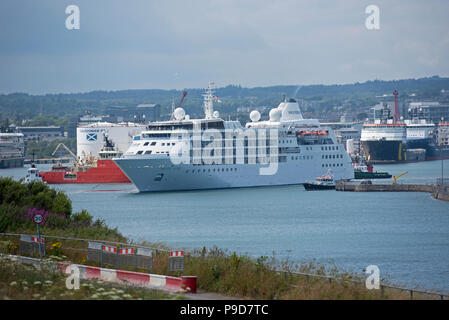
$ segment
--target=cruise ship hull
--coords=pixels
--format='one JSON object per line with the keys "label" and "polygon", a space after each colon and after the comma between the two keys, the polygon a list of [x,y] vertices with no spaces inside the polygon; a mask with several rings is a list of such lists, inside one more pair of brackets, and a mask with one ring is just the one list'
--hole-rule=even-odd
{"label": "cruise ship hull", "polygon": [[[279,163],[277,173],[273,175],[261,175],[259,171],[261,165],[252,164],[206,165],[197,166],[190,164],[173,165],[169,158],[165,159],[145,158],[147,159],[113,159],[118,166],[136,186],[140,192],[174,191],[235,188],[302,184],[323,174],[325,169],[317,166],[313,162],[306,164],[296,160],[284,163]],[[332,170],[335,180],[353,179],[354,175],[353,168],[349,166],[333,167]]]}

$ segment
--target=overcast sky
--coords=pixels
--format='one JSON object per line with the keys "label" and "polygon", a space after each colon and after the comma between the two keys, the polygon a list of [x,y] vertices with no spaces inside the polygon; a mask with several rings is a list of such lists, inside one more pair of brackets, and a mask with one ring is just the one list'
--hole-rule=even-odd
{"label": "overcast sky", "polygon": [[[294,85],[348,83],[379,79],[387,80],[449,74],[449,0],[396,0],[392,1],[370,0],[321,1],[237,0],[181,1],[127,0],[0,0],[0,93],[17,92],[44,93],[153,88],[171,89],[206,87],[209,80],[214,80],[217,85],[239,84],[248,87],[288,84]],[[365,8],[372,3],[380,8],[380,30],[367,30],[365,26]],[[66,6],[74,4],[80,8],[80,30],[66,30]]]}

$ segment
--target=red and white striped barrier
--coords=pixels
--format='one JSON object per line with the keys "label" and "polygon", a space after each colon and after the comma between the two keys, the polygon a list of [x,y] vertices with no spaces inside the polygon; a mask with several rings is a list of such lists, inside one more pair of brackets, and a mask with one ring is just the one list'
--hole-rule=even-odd
{"label": "red and white striped barrier", "polygon": [[112,246],[110,246],[102,245],[102,250],[106,252],[117,253],[117,248]]}
{"label": "red and white striped barrier", "polygon": [[134,248],[129,248],[125,249],[121,249],[119,250],[119,254],[124,254],[122,255],[130,254],[134,254],[135,251]]}
{"label": "red and white striped barrier", "polygon": [[183,257],[184,255],[184,251],[171,251],[170,253],[170,257]]}
{"label": "red and white striped barrier", "polygon": [[69,275],[71,271],[71,266],[75,266],[79,268],[80,272],[80,279],[98,279],[109,282],[121,282],[125,281],[132,284],[145,287],[165,290],[170,291],[180,291],[192,293],[196,293],[197,281],[197,276],[186,276],[176,277],[128,271],[111,269],[96,267],[74,264],[70,265],[66,263],[60,262],[58,265],[60,271]]}
{"label": "red and white striped barrier", "polygon": [[[31,238],[32,242],[39,243],[39,237],[35,236],[31,236]],[[40,239],[42,244],[44,244],[44,238],[41,237]]]}

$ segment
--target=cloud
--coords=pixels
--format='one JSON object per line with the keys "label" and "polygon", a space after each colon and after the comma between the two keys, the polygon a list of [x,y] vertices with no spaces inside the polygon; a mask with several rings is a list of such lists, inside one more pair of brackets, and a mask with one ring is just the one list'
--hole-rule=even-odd
{"label": "cloud", "polygon": [[[449,73],[448,49],[449,43],[449,21],[446,16],[449,8],[449,2],[443,0],[417,1],[394,1],[378,0],[381,30],[373,32],[365,28],[365,7],[373,3],[365,0],[329,1],[267,0],[161,1],[137,0],[127,3],[117,0],[42,0],[38,1],[4,0],[0,2],[0,92],[23,91],[38,93],[66,91],[72,92],[100,89],[119,89],[152,87],[165,88],[203,87],[211,78],[222,85],[237,83],[248,86],[280,84],[343,83],[375,79],[387,79]],[[72,31],[65,30],[65,7],[71,4],[79,5],[81,15],[81,29]]]}

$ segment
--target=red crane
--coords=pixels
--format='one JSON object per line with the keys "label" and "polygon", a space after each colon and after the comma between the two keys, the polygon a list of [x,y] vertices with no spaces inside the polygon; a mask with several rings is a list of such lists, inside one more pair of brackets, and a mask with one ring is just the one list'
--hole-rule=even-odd
{"label": "red crane", "polygon": [[178,107],[182,107],[182,104],[186,95],[187,95],[187,91],[183,91],[183,95],[179,103]]}
{"label": "red crane", "polygon": [[394,122],[397,123],[399,122],[399,115],[398,98],[398,91],[396,90],[395,89],[393,93],[394,97],[395,109],[394,118]]}

